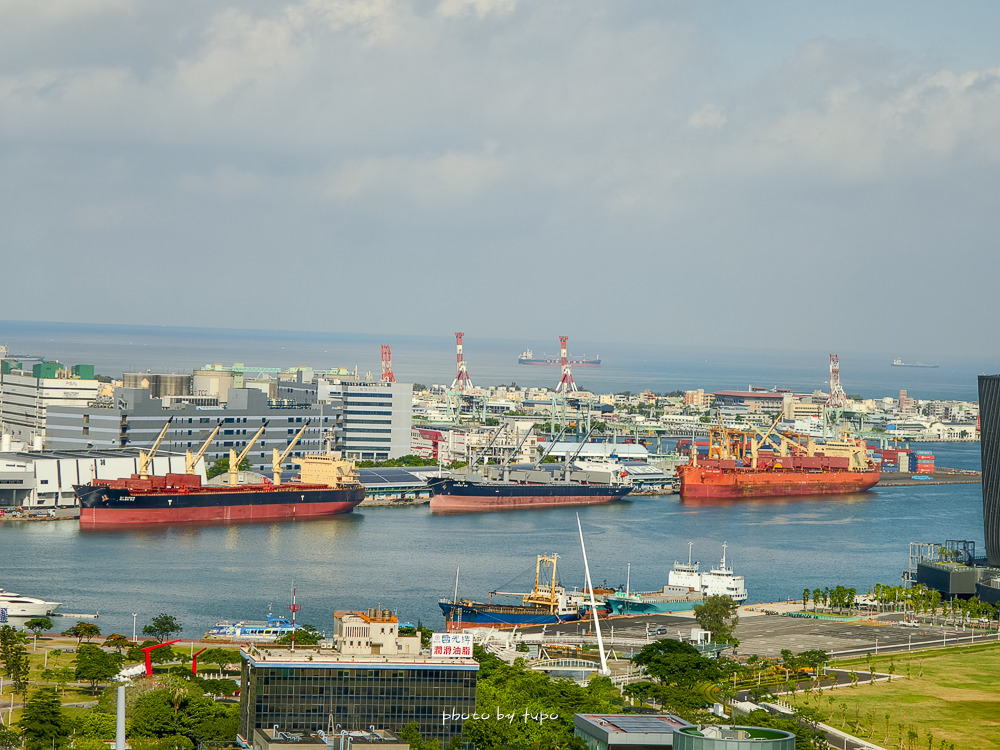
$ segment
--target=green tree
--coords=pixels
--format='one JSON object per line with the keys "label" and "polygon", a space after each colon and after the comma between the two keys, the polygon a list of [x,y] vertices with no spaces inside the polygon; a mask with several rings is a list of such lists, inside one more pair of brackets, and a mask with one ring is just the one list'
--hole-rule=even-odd
{"label": "green tree", "polygon": [[78,644],[85,640],[89,641],[100,635],[100,628],[92,623],[79,621],[72,627],[63,632],[62,635],[70,637],[74,637],[78,639]]}
{"label": "green tree", "polygon": [[75,670],[68,667],[62,667],[60,668],[53,668],[45,669],[42,673],[42,679],[49,682],[56,682],[60,687],[61,692],[65,694],[65,686],[74,680],[75,676]]}
{"label": "green tree", "polygon": [[124,649],[127,649],[134,644],[125,636],[117,633],[106,636],[104,643],[104,647],[109,648],[114,648],[120,655]]}
{"label": "green tree", "polygon": [[[211,479],[220,475],[229,474],[229,456],[225,456],[217,460],[206,469],[206,478]],[[249,471],[251,467],[250,459],[245,458],[239,463],[238,471]]]}
{"label": "green tree", "polygon": [[738,623],[738,604],[731,598],[720,595],[712,595],[703,600],[701,604],[694,606],[695,618],[701,628],[711,632],[715,641],[719,643],[737,642],[732,632]]}
{"label": "green tree", "polygon": [[30,619],[25,622],[25,628],[32,631],[36,637],[43,631],[51,631],[54,626],[52,620],[47,617],[38,617]]}
{"label": "green tree", "polygon": [[79,718],[76,728],[76,735],[87,738],[95,738],[103,740],[113,739],[116,735],[116,719],[114,715],[97,711],[92,711]]}
{"label": "green tree", "polygon": [[121,654],[105,652],[100,647],[93,645],[83,645],[78,649],[75,676],[78,680],[90,682],[92,690],[96,691],[98,683],[110,681],[120,670],[125,659]]}
{"label": "green tree", "polygon": [[[322,638],[321,634],[312,625],[306,625],[299,628],[294,631],[294,643],[302,646],[318,644]],[[277,638],[274,642],[281,645],[290,645],[293,641],[293,632],[288,632]]]}
{"label": "green tree", "polygon": [[[107,741],[94,737],[88,737],[76,736],[72,742],[72,750],[107,750],[108,746]],[[112,733],[111,738],[114,738],[114,733]]]}
{"label": "green tree", "polygon": [[21,745],[21,735],[17,732],[4,726],[0,725],[0,750],[17,750]]}
{"label": "green tree", "polygon": [[26,705],[19,725],[25,737],[27,750],[51,750],[51,748],[65,748],[70,729],[70,722],[64,715],[60,701],[54,688],[43,688],[34,693]]}
{"label": "green tree", "polygon": [[173,615],[162,613],[152,619],[151,624],[144,625],[142,629],[142,633],[156,639],[160,644],[173,634],[182,632],[182,626]]}

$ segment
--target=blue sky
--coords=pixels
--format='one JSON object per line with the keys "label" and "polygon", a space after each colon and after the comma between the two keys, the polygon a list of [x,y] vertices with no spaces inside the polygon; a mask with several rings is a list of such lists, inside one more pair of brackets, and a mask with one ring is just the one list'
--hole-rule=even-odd
{"label": "blue sky", "polygon": [[976,352],[993,337],[1000,117],[1000,54],[994,42],[1000,8],[996,3],[525,2],[518,0],[325,0],[144,3],[133,0],[0,0],[0,236],[5,272],[5,318],[413,334],[462,331],[487,337],[555,337],[744,347],[755,339],[808,342],[810,348],[933,355]]}

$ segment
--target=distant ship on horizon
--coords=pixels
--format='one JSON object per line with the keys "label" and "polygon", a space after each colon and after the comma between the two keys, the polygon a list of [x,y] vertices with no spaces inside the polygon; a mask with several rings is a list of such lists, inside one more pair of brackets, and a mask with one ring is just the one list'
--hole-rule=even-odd
{"label": "distant ship on horizon", "polygon": [[891,366],[900,367],[911,367],[934,368],[938,368],[940,364],[934,363],[934,364],[918,362],[912,363],[907,363],[898,358],[897,358],[892,361]]}
{"label": "distant ship on horizon", "polygon": [[[522,365],[532,365],[561,366],[561,358],[558,356],[543,355],[537,358],[533,353],[531,349],[526,349],[518,358],[518,363]],[[590,359],[584,355],[580,356],[568,355],[567,360],[568,364],[572,366],[585,367],[598,367],[602,364],[599,355]]]}

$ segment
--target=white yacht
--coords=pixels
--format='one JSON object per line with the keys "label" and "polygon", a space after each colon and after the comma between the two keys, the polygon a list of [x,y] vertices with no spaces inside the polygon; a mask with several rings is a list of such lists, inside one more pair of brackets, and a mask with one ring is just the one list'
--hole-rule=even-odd
{"label": "white yacht", "polygon": [[60,606],[62,602],[51,602],[40,599],[24,596],[0,589],[0,610],[5,610],[7,615],[13,617],[44,617],[54,612]]}
{"label": "white yacht", "polygon": [[748,597],[743,576],[734,576],[732,567],[726,565],[726,555],[727,543],[724,542],[721,563],[706,573],[700,572],[700,564],[692,561],[692,551],[693,543],[689,543],[689,559],[687,564],[676,562],[669,574],[668,585],[688,588],[701,594],[705,597],[716,595],[726,596],[738,603],[744,603]]}

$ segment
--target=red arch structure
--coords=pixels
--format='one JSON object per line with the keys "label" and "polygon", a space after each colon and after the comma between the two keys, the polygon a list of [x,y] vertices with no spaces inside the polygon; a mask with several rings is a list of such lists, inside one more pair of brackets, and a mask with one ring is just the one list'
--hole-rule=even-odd
{"label": "red arch structure", "polygon": [[192,655],[192,674],[197,677],[197,661],[199,656],[207,650],[207,648],[203,648]]}
{"label": "red arch structure", "polygon": [[150,654],[153,650],[180,642],[180,638],[179,640],[175,640],[146,647],[141,649],[144,653],[145,659],[146,678],[152,675],[151,657]]}

